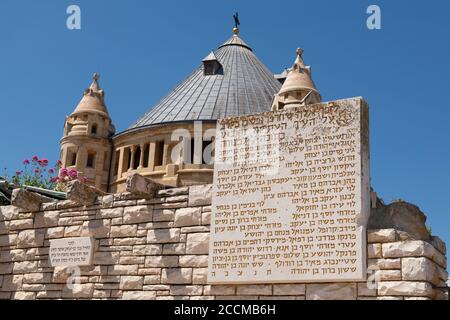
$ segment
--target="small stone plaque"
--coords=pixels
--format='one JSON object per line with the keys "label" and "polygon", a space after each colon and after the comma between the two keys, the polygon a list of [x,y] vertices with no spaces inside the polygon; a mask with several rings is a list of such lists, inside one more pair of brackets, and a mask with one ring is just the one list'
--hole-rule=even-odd
{"label": "small stone plaque", "polygon": [[50,240],[50,248],[49,253],[50,263],[52,267],[63,266],[84,266],[91,265],[92,261],[93,252],[94,246],[94,240],[89,237],[79,237],[75,238],[66,238],[60,239]]}

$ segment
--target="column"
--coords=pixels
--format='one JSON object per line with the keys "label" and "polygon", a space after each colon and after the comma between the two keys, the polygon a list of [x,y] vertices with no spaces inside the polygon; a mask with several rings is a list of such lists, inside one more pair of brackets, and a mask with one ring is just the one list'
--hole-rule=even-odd
{"label": "column", "polygon": [[124,148],[120,148],[119,151],[119,162],[117,175],[117,179],[120,179],[122,176],[124,169],[123,171],[124,163]]}
{"label": "column", "polygon": [[129,165],[128,171],[129,171],[133,170],[135,157],[136,150],[136,146],[131,146],[131,154],[130,167]]}
{"label": "column", "polygon": [[142,169],[144,165],[144,145],[145,147],[144,143],[141,143],[140,146],[140,150],[141,150],[140,154],[139,165],[138,169]]}
{"label": "column", "polygon": [[199,120],[194,123],[194,150],[190,151],[194,153],[193,156],[193,164],[202,164],[203,156],[203,137],[202,124]]}
{"label": "column", "polygon": [[150,171],[154,171],[155,164],[156,148],[156,143],[155,141],[151,141],[149,147],[149,166],[148,166]]}

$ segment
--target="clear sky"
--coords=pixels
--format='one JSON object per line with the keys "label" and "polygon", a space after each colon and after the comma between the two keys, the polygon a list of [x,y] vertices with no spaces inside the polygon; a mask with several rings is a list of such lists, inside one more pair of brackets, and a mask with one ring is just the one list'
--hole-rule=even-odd
{"label": "clear sky", "polygon": [[[450,80],[450,2],[446,0],[412,1],[347,0],[241,1],[224,0],[178,1],[116,0],[75,1],[55,0],[0,0],[0,121],[1,131],[0,168],[6,167],[11,174],[21,167],[22,160],[35,154],[57,161],[65,116],[70,114],[91,82],[92,73],[99,72],[109,110],[118,131],[124,130],[193,70],[209,52],[230,37],[233,24],[232,14],[238,9],[241,22],[240,34],[266,66],[276,74],[293,63],[296,47],[304,47],[304,60],[312,66],[314,79],[325,101],[362,95],[370,104],[371,146],[371,174],[373,187],[386,202],[401,198],[417,205],[426,213],[434,234],[441,236],[450,244],[450,160]],[[371,3],[381,7],[382,30],[368,30],[366,9]],[[66,8],[73,4],[81,7],[81,30],[68,30],[66,26]]]}

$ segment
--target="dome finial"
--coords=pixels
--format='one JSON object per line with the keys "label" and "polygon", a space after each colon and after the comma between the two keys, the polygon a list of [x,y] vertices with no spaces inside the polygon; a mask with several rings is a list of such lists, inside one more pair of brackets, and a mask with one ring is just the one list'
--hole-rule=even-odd
{"label": "dome finial", "polygon": [[238,26],[240,25],[239,17],[238,16],[238,12],[236,12],[233,16],[233,18],[235,23],[235,27],[233,29],[233,33],[234,35],[238,35],[239,34],[239,30]]}
{"label": "dome finial", "polygon": [[93,78],[94,81],[98,81],[100,77],[98,73],[94,73]]}

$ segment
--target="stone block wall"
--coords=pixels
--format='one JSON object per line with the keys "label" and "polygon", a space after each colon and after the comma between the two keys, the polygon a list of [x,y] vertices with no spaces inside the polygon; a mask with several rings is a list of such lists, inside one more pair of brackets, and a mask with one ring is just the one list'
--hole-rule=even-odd
{"label": "stone block wall", "polygon": [[[0,299],[300,299],[447,299],[446,245],[437,237],[432,237],[430,241],[416,240],[406,232],[393,229],[372,230],[368,232],[368,263],[370,270],[374,270],[373,278],[378,280],[378,289],[368,289],[366,282],[336,283],[306,283],[226,285],[207,285],[208,246],[211,214],[211,185],[169,189],[158,191],[154,200],[140,199],[128,193],[99,197],[95,205],[83,208],[71,201],[65,201],[43,204],[39,212],[24,212],[13,206],[0,207]],[[95,248],[92,266],[80,267],[80,276],[72,275],[66,267],[50,267],[49,256],[49,239],[88,236],[95,238]],[[75,277],[81,284],[70,289],[67,285]]]}

